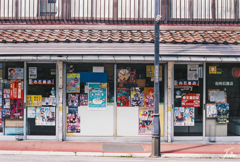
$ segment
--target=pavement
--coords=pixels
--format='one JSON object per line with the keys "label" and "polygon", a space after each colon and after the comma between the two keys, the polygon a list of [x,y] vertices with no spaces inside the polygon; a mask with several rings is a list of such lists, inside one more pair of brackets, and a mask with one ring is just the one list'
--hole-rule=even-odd
{"label": "pavement", "polygon": [[[114,156],[135,157],[150,157],[152,149],[151,143],[134,143],[100,142],[72,142],[42,141],[0,141],[0,155],[15,154],[44,155],[62,155],[85,156],[109,156],[116,157]],[[204,157],[235,158],[240,158],[240,144],[227,144],[197,143],[193,144],[189,143],[170,143],[162,142],[161,145],[161,157]]]}

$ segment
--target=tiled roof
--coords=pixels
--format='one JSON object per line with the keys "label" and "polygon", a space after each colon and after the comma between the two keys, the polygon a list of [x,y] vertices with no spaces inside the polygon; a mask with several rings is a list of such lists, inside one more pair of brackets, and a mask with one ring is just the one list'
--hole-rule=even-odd
{"label": "tiled roof", "polygon": [[[100,30],[0,30],[0,42],[5,43],[26,43],[35,42],[33,43],[44,42],[46,43],[51,42],[88,42],[86,43],[95,42],[100,43],[104,42],[109,43],[115,42],[122,43],[124,42],[129,43],[154,43],[154,31],[136,31],[104,30],[106,31]],[[160,31],[160,43],[187,43],[194,44],[198,43],[203,44],[207,43],[210,44],[236,44],[240,43],[240,32],[234,31],[229,32],[221,31]]]}

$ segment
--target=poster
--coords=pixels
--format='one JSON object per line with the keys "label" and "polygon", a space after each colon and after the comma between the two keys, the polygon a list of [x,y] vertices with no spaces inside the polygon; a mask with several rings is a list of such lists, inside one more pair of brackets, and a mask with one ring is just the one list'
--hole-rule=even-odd
{"label": "poster", "polygon": [[67,93],[80,93],[80,74],[78,73],[67,73]]}
{"label": "poster", "polygon": [[195,118],[194,113],[194,107],[185,107],[184,110],[185,108],[184,117],[184,125],[187,126],[194,126],[194,122]]}
{"label": "poster", "polygon": [[10,119],[23,119],[24,110],[23,107],[23,100],[21,99],[11,99],[10,106]]}
{"label": "poster", "polygon": [[225,91],[221,91],[218,89],[212,89],[208,90],[208,100],[209,98],[210,102],[223,103],[227,103],[227,98],[226,93]]}
{"label": "poster", "polygon": [[88,106],[88,94],[80,94],[80,106]]}
{"label": "poster", "polygon": [[129,107],[130,105],[130,92],[129,88],[117,88],[117,106],[122,107]]}
{"label": "poster", "polygon": [[194,113],[195,109],[194,107],[175,107],[174,110],[174,126],[194,126],[195,117]]}
{"label": "poster", "polygon": [[143,107],[144,105],[144,88],[137,87],[133,87],[130,89],[131,93],[131,106],[138,106]]}
{"label": "poster", "polygon": [[[2,124],[2,107],[0,107],[0,127]],[[0,132],[1,132],[1,131],[0,130]]]}
{"label": "poster", "polygon": [[54,79],[29,79],[29,85],[54,85]]}
{"label": "poster", "polygon": [[151,108],[139,107],[139,135],[150,135],[152,134],[153,120],[154,108]]}
{"label": "poster", "polygon": [[27,107],[27,118],[35,118],[35,107]]}
{"label": "poster", "polygon": [[42,106],[42,96],[40,95],[27,95],[26,104],[26,106],[38,106],[38,107]]}
{"label": "poster", "polygon": [[10,109],[2,109],[2,118],[10,118]]}
{"label": "poster", "polygon": [[24,83],[23,80],[11,80],[10,83],[10,99],[23,99],[23,90],[24,92],[23,87]]}
{"label": "poster", "polygon": [[3,92],[3,98],[10,98],[10,89],[4,89]]}
{"label": "poster", "polygon": [[207,107],[206,106],[207,110],[207,116],[206,117],[210,118],[213,117],[211,118],[217,117],[217,110],[215,102],[214,104],[209,103],[209,104],[206,105]]}
{"label": "poster", "polygon": [[56,98],[54,97],[42,97],[42,105],[47,106],[49,105],[54,106],[56,105]]}
{"label": "poster", "polygon": [[107,83],[89,83],[89,87],[88,100],[88,107],[91,109],[95,108],[98,109],[102,109],[107,108]]}
{"label": "poster", "polygon": [[10,108],[10,99],[4,99],[4,103],[3,108]]}
{"label": "poster", "polygon": [[75,114],[78,113],[78,108],[68,108],[68,113],[72,114],[75,113]]}
{"label": "poster", "polygon": [[184,107],[200,107],[200,93],[190,93],[186,94],[186,95],[182,97],[181,102],[181,106]]}
{"label": "poster", "polygon": [[78,107],[79,105],[79,94],[68,94],[68,106],[71,107]]}
{"label": "poster", "polygon": [[174,126],[184,126],[184,110],[185,112],[184,107],[175,107],[174,110]]}
{"label": "poster", "polygon": [[67,133],[79,133],[81,132],[80,127],[80,115],[77,113],[68,113],[67,116]]}
{"label": "poster", "polygon": [[36,79],[37,77],[37,67],[29,67],[29,79]]}
{"label": "poster", "polygon": [[[146,77],[154,77],[154,65],[147,65],[146,68]],[[160,64],[159,69],[159,77],[162,77],[162,67]]]}
{"label": "poster", "polygon": [[23,68],[8,68],[8,77],[9,81],[11,79],[23,79]]}
{"label": "poster", "polygon": [[144,107],[154,107],[154,88],[152,87],[145,87],[144,90]]}
{"label": "poster", "polygon": [[199,71],[198,66],[199,65],[188,65],[188,80],[198,80],[199,78],[198,79],[199,76],[198,69]]}
{"label": "poster", "polygon": [[229,104],[227,103],[218,103],[216,104],[217,112],[217,122],[220,123],[229,123]]}
{"label": "poster", "polygon": [[38,126],[38,125],[45,126],[55,126],[55,107],[36,107],[35,111],[36,111],[35,121],[35,125]]}
{"label": "poster", "polygon": [[122,82],[123,83],[135,83],[136,81],[136,70],[134,69],[135,70],[125,69],[118,69],[117,72],[118,83]]}

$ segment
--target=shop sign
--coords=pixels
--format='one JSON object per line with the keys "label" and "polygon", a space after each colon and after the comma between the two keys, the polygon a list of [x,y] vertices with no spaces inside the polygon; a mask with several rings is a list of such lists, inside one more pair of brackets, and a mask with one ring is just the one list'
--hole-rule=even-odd
{"label": "shop sign", "polygon": [[195,108],[193,107],[175,107],[174,110],[174,126],[194,126],[195,114],[194,115]]}
{"label": "shop sign", "polygon": [[10,83],[10,99],[23,99],[23,84],[24,84],[23,80],[11,80]]}
{"label": "shop sign", "polygon": [[26,102],[26,106],[42,106],[42,95],[27,95]]}
{"label": "shop sign", "polygon": [[217,122],[220,123],[229,123],[229,104],[227,103],[218,103],[216,104],[217,112]]}
{"label": "shop sign", "polygon": [[88,106],[90,110],[95,110],[93,109],[102,110],[106,110],[107,106],[107,83],[89,83],[88,86],[89,84],[88,101]]}
{"label": "shop sign", "polygon": [[216,74],[217,72],[217,67],[215,66],[209,66],[209,74]]}
{"label": "shop sign", "polygon": [[[154,77],[154,65],[147,65],[146,68],[146,77]],[[159,69],[159,77],[162,77],[162,67],[160,64]]]}
{"label": "shop sign", "polygon": [[152,134],[153,120],[154,108],[139,107],[139,135],[150,135]]}
{"label": "shop sign", "polygon": [[186,95],[182,97],[181,103],[182,107],[200,107],[200,93],[190,93],[186,94]]}
{"label": "shop sign", "polygon": [[183,81],[185,80],[176,80],[175,82],[175,86],[199,86],[199,81],[195,81],[187,80]]}
{"label": "shop sign", "polygon": [[29,79],[29,85],[54,85],[54,79]]}

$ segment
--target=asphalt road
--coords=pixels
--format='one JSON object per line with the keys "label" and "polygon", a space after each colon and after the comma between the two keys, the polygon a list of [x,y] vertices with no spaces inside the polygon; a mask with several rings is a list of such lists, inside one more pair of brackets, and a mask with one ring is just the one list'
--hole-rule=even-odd
{"label": "asphalt road", "polygon": [[239,161],[239,159],[230,159],[210,158],[162,158],[143,158],[123,157],[95,157],[75,156],[50,156],[42,155],[44,156],[36,155],[0,155],[0,161],[3,162],[51,162],[155,162],[159,161],[168,162],[185,162],[189,161],[200,162],[207,161],[205,162],[210,162],[233,161]]}

